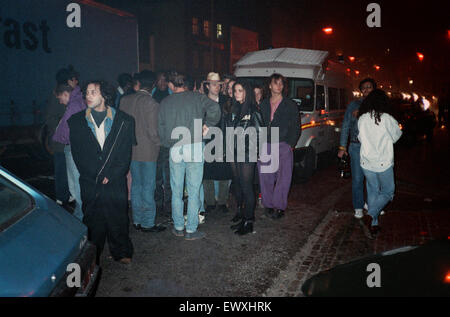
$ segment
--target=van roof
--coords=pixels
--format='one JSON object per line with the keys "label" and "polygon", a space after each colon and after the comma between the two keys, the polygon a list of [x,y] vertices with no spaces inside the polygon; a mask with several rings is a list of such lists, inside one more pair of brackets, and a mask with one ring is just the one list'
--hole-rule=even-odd
{"label": "van roof", "polygon": [[269,63],[285,64],[303,66],[322,66],[328,55],[327,51],[312,50],[292,48],[279,48],[275,49],[270,49],[251,52],[248,53],[235,64],[236,67],[248,66]]}

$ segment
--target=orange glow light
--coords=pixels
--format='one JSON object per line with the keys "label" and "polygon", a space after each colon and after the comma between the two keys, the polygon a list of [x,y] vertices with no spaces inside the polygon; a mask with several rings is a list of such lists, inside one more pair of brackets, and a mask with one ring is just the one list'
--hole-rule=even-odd
{"label": "orange glow light", "polygon": [[355,74],[358,75],[359,75],[360,72],[357,70],[355,70]]}
{"label": "orange glow light", "polygon": [[424,55],[422,53],[418,52],[416,53],[419,60],[419,61],[423,61],[424,57]]}
{"label": "orange glow light", "polygon": [[333,33],[333,28],[329,27],[325,28],[322,29],[325,34],[329,35]]}
{"label": "orange glow light", "polygon": [[450,272],[448,272],[445,278],[445,283],[450,283]]}
{"label": "orange glow light", "polygon": [[355,61],[355,57],[351,56],[348,57],[351,62]]}
{"label": "orange glow light", "polygon": [[377,71],[380,70],[381,67],[378,65],[374,65],[374,66]]}

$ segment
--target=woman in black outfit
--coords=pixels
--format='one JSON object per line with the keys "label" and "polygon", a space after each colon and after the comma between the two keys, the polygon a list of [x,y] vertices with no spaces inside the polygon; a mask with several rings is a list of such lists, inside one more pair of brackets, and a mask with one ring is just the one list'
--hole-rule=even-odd
{"label": "woman in black outfit", "polygon": [[[254,174],[257,155],[258,157],[258,141],[259,129],[262,125],[262,117],[256,105],[254,92],[251,86],[247,83],[238,79],[233,86],[232,109],[231,117],[227,122],[227,127],[231,127],[235,129],[233,154],[234,152],[234,160],[231,164],[233,179],[234,194],[237,204],[237,212],[232,222],[240,222],[230,227],[239,235],[244,235],[253,232],[253,227],[255,204],[255,197],[253,188]],[[244,147],[237,142],[244,137],[245,143]],[[227,146],[231,146],[232,142],[227,142]],[[240,127],[244,129],[235,130]]]}

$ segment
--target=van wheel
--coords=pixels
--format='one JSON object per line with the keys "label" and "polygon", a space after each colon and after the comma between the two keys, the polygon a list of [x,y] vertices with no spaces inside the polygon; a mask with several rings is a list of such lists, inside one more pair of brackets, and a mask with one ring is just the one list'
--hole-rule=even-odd
{"label": "van wheel", "polygon": [[316,167],[316,154],[314,149],[310,146],[305,149],[301,159],[294,163],[294,177],[299,183],[303,183],[307,182],[314,172]]}

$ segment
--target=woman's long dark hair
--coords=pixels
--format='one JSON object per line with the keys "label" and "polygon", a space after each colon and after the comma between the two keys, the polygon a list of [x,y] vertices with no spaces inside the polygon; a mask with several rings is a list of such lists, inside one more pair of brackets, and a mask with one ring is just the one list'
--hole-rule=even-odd
{"label": "woman's long dark hair", "polygon": [[390,101],[388,97],[384,91],[380,89],[375,89],[364,99],[360,106],[358,114],[359,119],[364,113],[370,113],[371,117],[375,119],[375,123],[377,126],[380,121],[380,118],[383,113],[391,114],[391,110]]}
{"label": "woman's long dark hair", "polygon": [[[232,90],[233,90],[232,107],[232,112],[236,114],[236,115],[243,116],[240,114],[244,114],[248,113],[249,109],[252,109],[256,104],[254,92],[252,86],[247,82],[243,80],[238,79],[234,84]],[[245,101],[241,104],[235,99],[234,92],[236,85],[241,85],[243,88],[245,92]]]}

